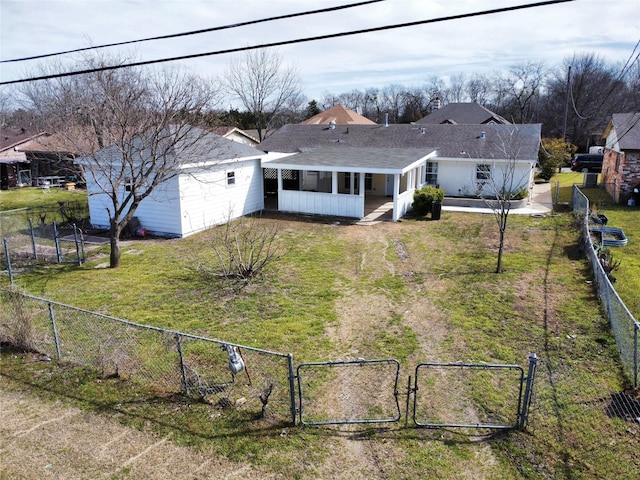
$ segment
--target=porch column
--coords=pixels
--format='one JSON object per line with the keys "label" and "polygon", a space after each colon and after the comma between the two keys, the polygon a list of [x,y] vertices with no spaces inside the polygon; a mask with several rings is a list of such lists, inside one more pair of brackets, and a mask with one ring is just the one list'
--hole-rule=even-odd
{"label": "porch column", "polygon": [[392,217],[393,221],[398,221],[398,214],[399,210],[398,205],[398,200],[400,185],[400,174],[394,174],[393,197],[393,208]]}
{"label": "porch column", "polygon": [[278,201],[277,208],[279,212],[282,208],[281,203],[283,196],[282,194],[283,190],[282,168],[277,168],[277,203]]}
{"label": "porch column", "polygon": [[365,195],[365,182],[366,172],[365,174],[364,172],[359,175],[359,196],[364,197]]}
{"label": "porch column", "polygon": [[350,182],[349,191],[350,195],[353,195],[354,193],[355,179],[355,174],[354,172],[350,172]]}
{"label": "porch column", "polygon": [[338,172],[336,171],[332,171],[332,192],[330,192],[334,195],[338,194]]}

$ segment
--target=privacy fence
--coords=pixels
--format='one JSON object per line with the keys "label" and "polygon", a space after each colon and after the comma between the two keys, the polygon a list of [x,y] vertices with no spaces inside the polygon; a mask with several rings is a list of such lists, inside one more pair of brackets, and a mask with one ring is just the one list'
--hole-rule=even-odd
{"label": "privacy fence", "polygon": [[372,423],[399,423],[404,411],[405,425],[435,427],[503,429],[524,429],[527,424],[537,357],[530,353],[528,370],[516,365],[420,363],[405,383],[400,381],[400,363],[394,359],[332,361],[300,364],[295,370],[292,355],[135,323],[25,294],[14,288],[0,289],[0,341],[19,346],[47,361],[90,368],[97,377],[124,379],[135,388],[160,394],[180,393],[222,408],[232,407],[254,418],[265,418],[278,423],[314,425]]}
{"label": "privacy fence", "polygon": [[604,269],[598,254],[599,249],[603,246],[592,239],[592,231],[601,226],[592,224],[592,217],[588,198],[574,185],[572,195],[572,206],[573,212],[582,222],[582,242],[584,250],[592,266],[598,296],[604,308],[615,337],[625,371],[633,383],[634,388],[638,388],[639,382],[639,350],[638,339],[640,331],[640,324],[629,311],[618,295]]}

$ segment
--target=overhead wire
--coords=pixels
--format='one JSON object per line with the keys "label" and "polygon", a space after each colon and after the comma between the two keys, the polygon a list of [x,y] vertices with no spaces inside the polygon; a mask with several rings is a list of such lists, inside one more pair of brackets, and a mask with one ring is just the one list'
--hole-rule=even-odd
{"label": "overhead wire", "polygon": [[633,58],[636,51],[640,45],[640,38],[629,56],[616,79],[612,82],[606,94],[601,96],[598,106],[594,109],[594,113],[585,117],[578,112],[573,93],[573,85],[571,77],[569,77],[569,92],[573,110],[577,117],[583,120],[587,120],[601,109],[626,75],[628,70],[640,59],[640,52]]}
{"label": "overhead wire", "polygon": [[267,43],[244,47],[240,47],[202,53],[122,64],[104,66],[97,68],[86,69],[39,76],[22,79],[0,82],[0,85],[5,85],[87,74],[105,71],[149,65],[174,61],[191,59],[239,52],[322,40],[409,27],[428,24],[476,17],[496,14],[571,2],[577,0],[548,0],[526,4],[482,11],[403,23],[330,34]]}
{"label": "overhead wire", "polygon": [[74,53],[91,50],[151,41],[167,39],[200,34],[252,25],[303,16],[336,11],[381,2],[387,0],[367,0],[356,3],[314,10],[282,15],[255,20],[197,30],[138,39],[73,49],[60,52],[51,53],[19,58],[4,60],[0,60],[0,63],[20,62]]}

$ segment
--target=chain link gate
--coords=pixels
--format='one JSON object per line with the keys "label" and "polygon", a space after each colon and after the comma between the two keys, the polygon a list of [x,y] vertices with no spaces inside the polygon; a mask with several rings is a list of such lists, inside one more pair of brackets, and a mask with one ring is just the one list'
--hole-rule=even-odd
{"label": "chain link gate", "polygon": [[360,423],[394,423],[399,421],[401,417],[400,407],[398,399],[398,383],[400,368],[400,363],[396,359],[361,360],[350,361],[316,362],[299,364],[297,370],[300,422],[305,425],[355,424]]}
{"label": "chain link gate", "polygon": [[[405,424],[408,428],[410,416],[415,427],[438,428],[442,427],[476,429],[522,429],[526,426],[538,357],[532,353],[529,357],[529,364],[527,372],[521,365],[424,362],[416,365],[414,379],[409,376],[406,388]],[[300,421],[303,425],[355,424],[368,423],[398,423],[401,417],[398,384],[401,364],[395,359],[360,360],[349,361],[315,362],[300,364],[297,369],[298,391],[298,410]]]}

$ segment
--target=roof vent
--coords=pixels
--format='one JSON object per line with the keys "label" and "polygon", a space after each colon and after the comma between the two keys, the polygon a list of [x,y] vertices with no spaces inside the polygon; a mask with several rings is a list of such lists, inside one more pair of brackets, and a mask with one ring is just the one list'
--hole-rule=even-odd
{"label": "roof vent", "polygon": [[480,134],[480,138],[479,136],[480,139],[484,139],[486,138],[486,134],[483,130]]}
{"label": "roof vent", "polygon": [[331,120],[329,123],[329,129],[335,129],[336,123],[335,121]]}
{"label": "roof vent", "polygon": [[385,113],[384,122],[384,126],[387,127],[389,126],[388,119],[388,113]]}

